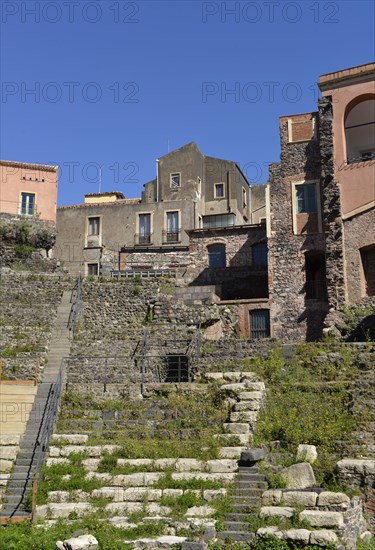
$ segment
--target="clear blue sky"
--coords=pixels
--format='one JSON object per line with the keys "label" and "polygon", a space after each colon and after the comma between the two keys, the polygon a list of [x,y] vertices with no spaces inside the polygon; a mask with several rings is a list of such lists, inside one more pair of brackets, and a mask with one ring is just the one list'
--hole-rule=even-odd
{"label": "clear blue sky", "polygon": [[1,112],[2,120],[0,158],[8,160],[56,164],[60,166],[59,205],[82,202],[84,193],[99,191],[98,166],[102,166],[102,191],[120,190],[128,197],[140,196],[143,184],[155,176],[155,159],[172,150],[194,140],[205,154],[237,161],[253,184],[267,181],[267,163],[279,160],[278,116],[315,110],[318,91],[316,84],[320,74],[374,61],[374,3],[370,1],[254,1],[250,2],[146,1],[103,0],[99,2],[82,0],[14,1],[4,0],[1,4],[2,32],[1,76],[2,80]]}

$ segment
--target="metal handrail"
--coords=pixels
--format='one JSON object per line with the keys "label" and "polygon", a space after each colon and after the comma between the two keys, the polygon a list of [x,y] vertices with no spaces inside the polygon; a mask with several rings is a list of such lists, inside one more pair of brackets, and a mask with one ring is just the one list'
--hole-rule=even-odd
{"label": "metal handrail", "polygon": [[72,305],[67,326],[67,327],[72,333],[74,335],[77,322],[81,308],[81,275],[79,275],[76,283],[72,291],[71,301]]}

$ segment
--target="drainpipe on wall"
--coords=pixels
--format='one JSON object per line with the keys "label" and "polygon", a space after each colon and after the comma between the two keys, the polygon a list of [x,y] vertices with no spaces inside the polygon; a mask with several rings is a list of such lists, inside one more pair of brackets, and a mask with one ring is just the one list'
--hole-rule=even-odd
{"label": "drainpipe on wall", "polygon": [[226,176],[227,198],[227,209],[229,213],[231,212],[230,199],[230,173],[228,170]]}
{"label": "drainpipe on wall", "polygon": [[156,202],[160,201],[159,200],[159,159],[156,159]]}

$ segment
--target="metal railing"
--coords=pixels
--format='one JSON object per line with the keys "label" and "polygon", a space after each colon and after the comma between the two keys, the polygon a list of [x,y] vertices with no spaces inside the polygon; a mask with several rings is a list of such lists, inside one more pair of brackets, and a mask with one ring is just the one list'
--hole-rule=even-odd
{"label": "metal railing", "polygon": [[72,333],[74,336],[75,329],[78,319],[81,308],[81,275],[79,275],[76,283],[73,289],[71,299],[70,301],[72,305],[68,321],[67,327]]}
{"label": "metal railing", "polygon": [[170,269],[156,269],[142,270],[136,269],[132,270],[131,268],[126,270],[111,270],[110,275],[113,278],[130,278],[139,277],[144,278],[169,277],[176,277],[176,270]]}
{"label": "metal railing", "polygon": [[[14,517],[17,517],[17,513],[25,503],[31,489],[31,507],[30,516],[21,517],[21,519],[35,521],[36,517],[36,500],[38,484],[46,453],[48,449],[51,436],[53,433],[56,422],[62,391],[64,372],[64,360],[62,360],[56,382],[52,383],[43,383],[38,387],[49,386],[48,393],[45,405],[41,413],[39,426],[35,442],[32,450],[28,469],[25,474],[11,474],[9,480],[0,475],[0,479],[3,485],[6,479],[9,482],[16,481],[20,482],[22,487],[22,492],[18,503],[14,505],[13,512],[7,517],[2,516],[1,523],[6,523]],[[34,413],[38,412],[35,409],[31,411],[30,416]],[[20,450],[22,453],[22,442]],[[27,436],[27,427],[25,434]]]}
{"label": "metal railing", "polygon": [[163,243],[177,243],[181,241],[181,234],[179,230],[173,231],[164,230],[162,234],[163,238]]}
{"label": "metal railing", "polygon": [[147,233],[145,234],[135,234],[135,243],[139,245],[147,245],[152,244],[152,233]]}

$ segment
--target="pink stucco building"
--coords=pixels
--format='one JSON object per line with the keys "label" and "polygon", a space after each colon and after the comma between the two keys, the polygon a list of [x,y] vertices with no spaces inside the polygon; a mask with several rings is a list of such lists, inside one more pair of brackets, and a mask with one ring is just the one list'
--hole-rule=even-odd
{"label": "pink stucco building", "polygon": [[11,161],[0,161],[0,212],[8,214],[19,215],[27,217],[35,217],[41,220],[56,224],[57,189],[58,185],[58,166],[35,164]]}

